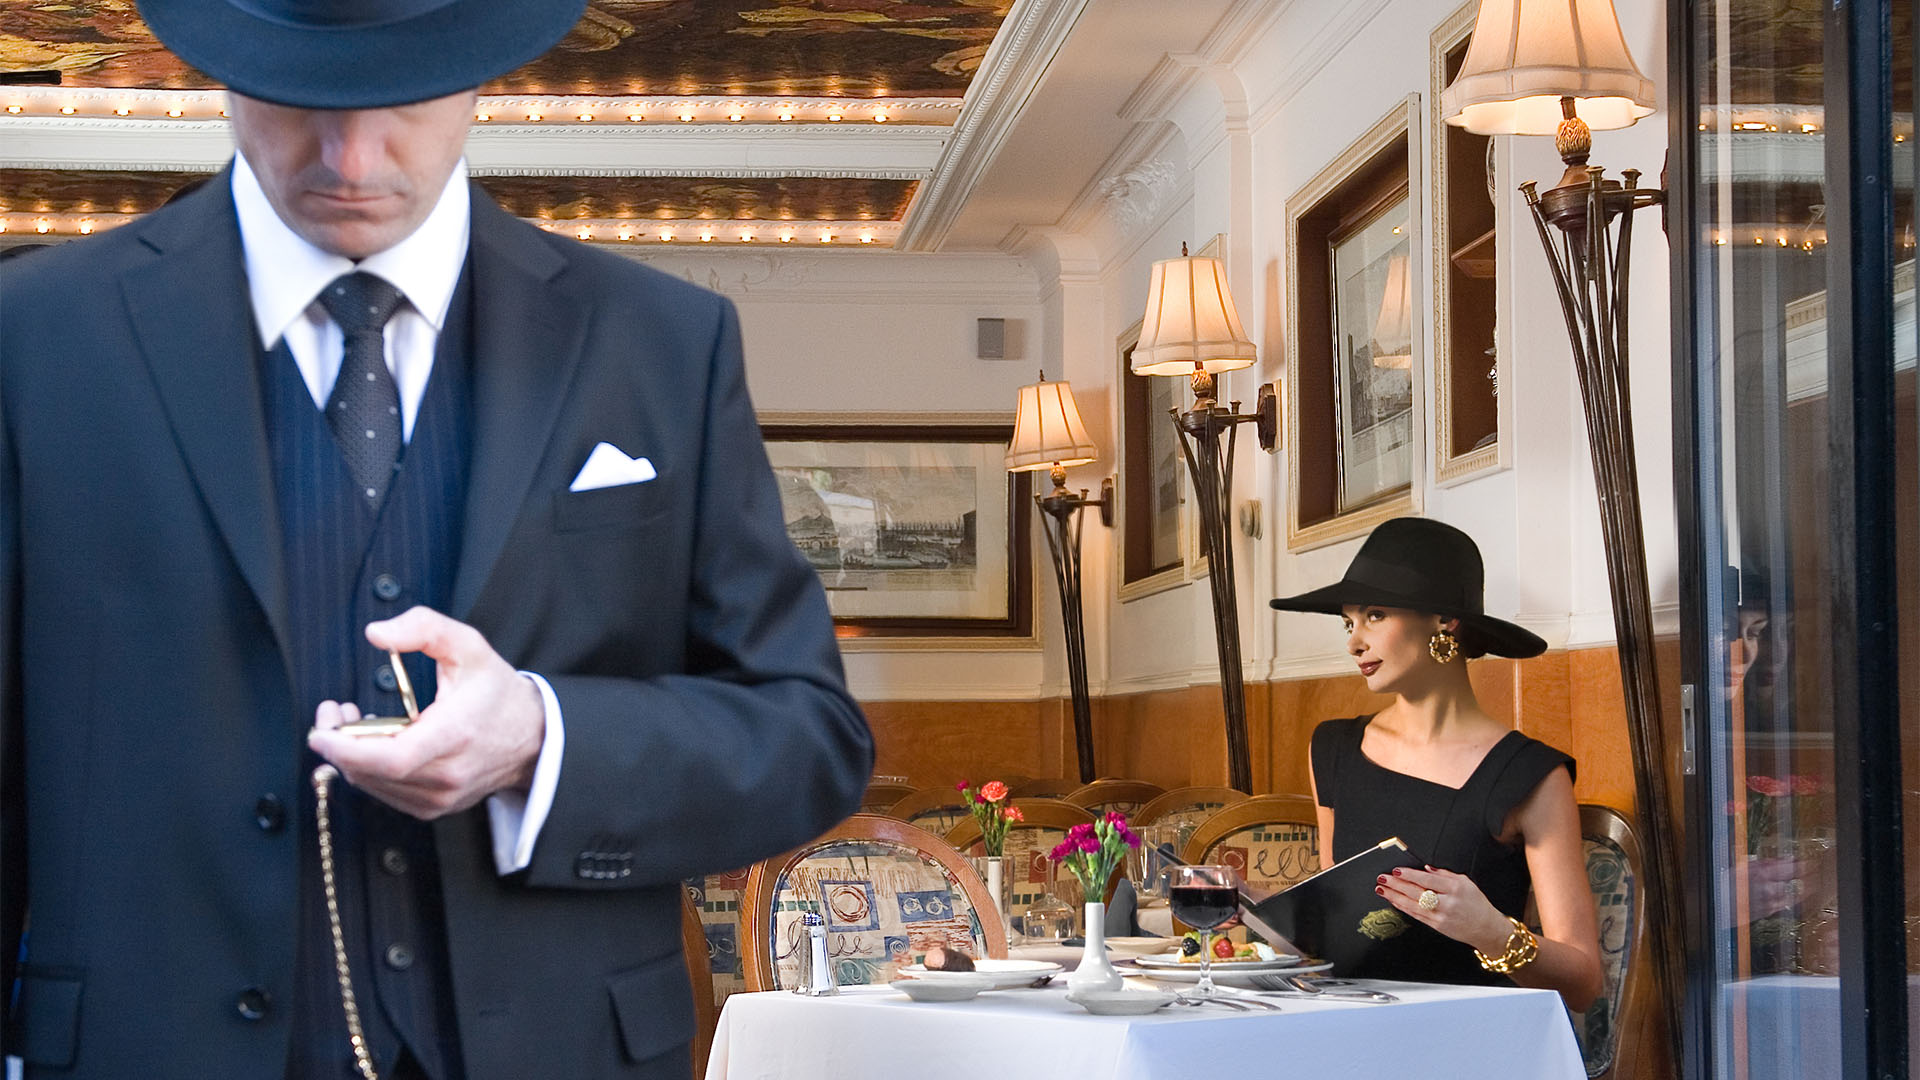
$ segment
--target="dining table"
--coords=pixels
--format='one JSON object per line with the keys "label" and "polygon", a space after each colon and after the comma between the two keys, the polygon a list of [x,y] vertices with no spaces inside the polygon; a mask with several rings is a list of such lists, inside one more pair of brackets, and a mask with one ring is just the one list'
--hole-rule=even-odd
{"label": "dining table", "polygon": [[732,995],[721,1012],[705,1075],[708,1080],[874,1080],[901,1076],[923,1080],[1148,1080],[1290,1076],[1335,1078],[1472,1076],[1486,1080],[1584,1080],[1587,1073],[1560,995],[1546,990],[1381,982],[1364,984],[1399,999],[1388,1003],[1238,992],[1262,1005],[1172,1005],[1139,1017],[1091,1015],[1069,999],[1064,974],[1043,985],[991,991],[958,1003],[915,1002],[891,985],[843,986],[835,996],[806,996],[780,990]]}

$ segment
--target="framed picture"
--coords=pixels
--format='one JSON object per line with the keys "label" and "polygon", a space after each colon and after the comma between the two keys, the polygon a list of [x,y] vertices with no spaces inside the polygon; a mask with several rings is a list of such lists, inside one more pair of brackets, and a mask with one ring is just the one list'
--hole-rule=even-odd
{"label": "framed picture", "polygon": [[1301,551],[1359,536],[1387,518],[1419,512],[1424,465],[1424,318],[1414,314],[1426,267],[1418,165],[1420,98],[1411,94],[1288,199],[1288,274],[1291,290],[1284,410],[1289,472],[1287,530],[1288,550]]}
{"label": "framed picture", "polygon": [[1328,261],[1331,278],[1338,511],[1344,513],[1367,505],[1412,482],[1413,417],[1412,352],[1413,345],[1409,198],[1404,191],[1330,238]]}
{"label": "framed picture", "polygon": [[1177,402],[1177,379],[1134,375],[1130,365],[1142,324],[1137,322],[1118,339],[1118,381],[1122,391],[1122,457],[1118,489],[1123,540],[1119,597],[1122,602],[1184,584],[1187,578],[1184,514],[1186,478],[1179,437],[1168,415]]}
{"label": "framed picture", "polygon": [[1032,634],[1031,473],[1009,474],[1003,465],[1011,424],[788,424],[764,423],[763,435],[780,490],[788,533],[821,577],[840,637],[1023,637]]}

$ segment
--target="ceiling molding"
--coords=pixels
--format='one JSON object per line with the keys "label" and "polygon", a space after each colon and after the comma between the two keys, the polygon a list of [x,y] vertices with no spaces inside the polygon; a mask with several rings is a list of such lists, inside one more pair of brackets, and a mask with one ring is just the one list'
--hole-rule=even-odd
{"label": "ceiling molding", "polygon": [[[1038,278],[1032,261],[1000,254],[913,254],[820,247],[771,250],[723,245],[712,246],[621,245],[605,248],[693,283],[732,296],[751,296],[762,302],[817,303],[826,298],[836,303],[951,305],[1029,305],[1037,302]],[[1009,418],[995,413],[998,423]]]}
{"label": "ceiling molding", "polygon": [[1310,36],[1288,61],[1278,66],[1278,77],[1269,84],[1272,88],[1256,105],[1249,90],[1249,126],[1254,129],[1262,127],[1337,56],[1342,47],[1355,38],[1363,27],[1386,7],[1388,0],[1350,0],[1350,3],[1332,6],[1338,14]]}
{"label": "ceiling molding", "polygon": [[[950,129],[926,125],[589,125],[474,124],[467,143],[468,161],[476,175],[584,175],[740,177],[819,176],[920,180],[929,177],[945,148]],[[225,166],[234,151],[230,125],[223,119],[155,120],[109,117],[20,116],[0,119],[0,167],[166,171],[213,171]]]}
{"label": "ceiling molding", "polygon": [[931,179],[918,191],[899,245],[904,250],[925,251],[936,249],[947,235],[972,192],[1016,126],[1027,103],[1049,69],[1090,0],[1028,0],[1017,4],[991,45],[971,85],[947,147]]}

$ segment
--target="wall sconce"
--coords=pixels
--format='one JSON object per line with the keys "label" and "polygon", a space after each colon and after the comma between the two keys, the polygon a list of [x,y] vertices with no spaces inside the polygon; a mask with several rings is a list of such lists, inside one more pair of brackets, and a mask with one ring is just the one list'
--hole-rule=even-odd
{"label": "wall sconce", "polygon": [[1081,592],[1080,511],[1087,506],[1098,507],[1103,524],[1111,528],[1114,501],[1112,478],[1103,480],[1099,499],[1089,499],[1084,488],[1076,495],[1065,488],[1065,468],[1094,461],[1099,455],[1083,423],[1068,382],[1047,382],[1042,371],[1039,383],[1020,388],[1014,434],[1005,459],[1008,472],[1049,470],[1053,490],[1044,496],[1035,492],[1034,501],[1041,512],[1061,598],[1079,777],[1084,784],[1096,779]]}
{"label": "wall sconce", "polygon": [[1270,383],[1261,387],[1255,413],[1241,414],[1238,400],[1223,409],[1215,401],[1216,374],[1253,366],[1257,351],[1240,324],[1221,262],[1216,258],[1188,255],[1184,243],[1181,257],[1154,263],[1141,335],[1132,355],[1131,369],[1135,374],[1188,377],[1196,399],[1190,411],[1170,410],[1194,488],[1200,538],[1210,566],[1209,579],[1220,667],[1230,786],[1250,793],[1252,785],[1229,512],[1232,468],[1238,425],[1255,422],[1260,448],[1271,452],[1276,448],[1277,402]]}
{"label": "wall sconce", "polygon": [[[1665,784],[1667,756],[1660,716],[1649,589],[1628,393],[1628,279],[1634,211],[1665,203],[1665,191],[1638,187],[1638,170],[1623,170],[1623,182],[1604,179],[1602,169],[1588,164],[1592,129],[1622,129],[1653,112],[1654,86],[1636,66],[1626,46],[1611,0],[1483,0],[1459,77],[1442,93],[1441,110],[1446,122],[1483,135],[1552,134],[1567,169],[1558,185],[1539,195],[1532,180],[1521,185],[1552,273],[1570,340],[1582,395],[1597,486],[1628,721],[1633,747],[1637,803],[1646,819],[1642,832],[1650,858],[1649,893],[1655,957],[1669,1002],[1684,1001],[1683,915],[1679,899],[1680,864],[1674,838],[1679,825]],[[1677,1025],[1670,1025],[1676,1061],[1681,1060]]]}

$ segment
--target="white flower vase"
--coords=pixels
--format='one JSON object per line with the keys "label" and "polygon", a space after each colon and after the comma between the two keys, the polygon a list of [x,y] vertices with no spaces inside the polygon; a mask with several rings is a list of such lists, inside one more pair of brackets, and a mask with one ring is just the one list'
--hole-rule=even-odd
{"label": "white flower vase", "polygon": [[987,856],[986,861],[986,883],[1000,919],[1002,933],[1006,939],[1000,944],[1009,945],[1012,937],[1010,920],[1009,903],[1005,885],[1004,865],[1006,860],[1003,856]]}
{"label": "white flower vase", "polygon": [[1067,977],[1068,991],[1072,994],[1088,991],[1109,991],[1122,989],[1124,980],[1121,973],[1112,963],[1106,948],[1104,928],[1106,905],[1101,902],[1087,902],[1084,909],[1085,927],[1085,944],[1080,963]]}

